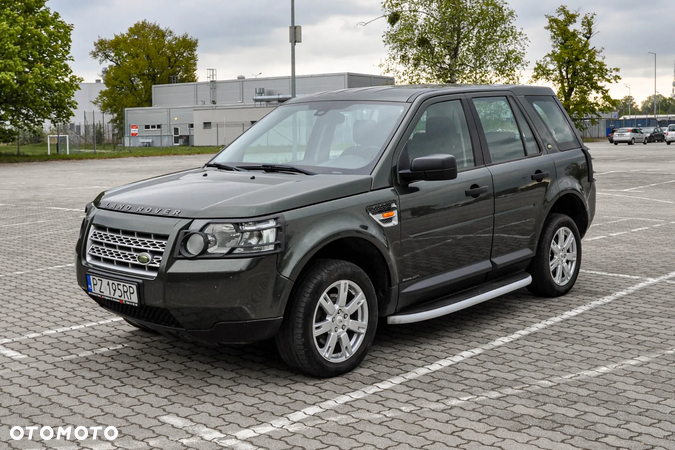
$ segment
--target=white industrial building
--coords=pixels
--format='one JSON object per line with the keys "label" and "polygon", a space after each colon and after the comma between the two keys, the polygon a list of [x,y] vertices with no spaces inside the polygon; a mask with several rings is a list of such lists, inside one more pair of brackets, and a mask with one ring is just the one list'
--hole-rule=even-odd
{"label": "white industrial building", "polygon": [[[282,102],[290,97],[290,77],[246,78],[242,76],[235,80],[216,80],[201,82],[156,85],[152,87],[153,107],[129,108],[125,110],[125,146],[162,146],[183,145],[206,146],[225,146]],[[394,77],[348,73],[296,76],[296,95],[300,96],[324,91],[371,86],[394,85]]]}

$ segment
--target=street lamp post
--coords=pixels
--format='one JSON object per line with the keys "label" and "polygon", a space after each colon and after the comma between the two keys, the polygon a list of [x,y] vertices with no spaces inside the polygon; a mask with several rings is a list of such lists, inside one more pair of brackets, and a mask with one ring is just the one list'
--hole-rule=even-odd
{"label": "street lamp post", "polygon": [[626,88],[627,87],[629,91],[628,101],[629,101],[628,107],[629,105],[629,123],[631,119],[631,106],[632,102],[631,89],[629,84],[625,84]]}
{"label": "street lamp post", "polygon": [[291,97],[296,97],[296,87],[295,64],[295,56],[296,34],[295,25],[294,4],[294,0],[291,0],[291,31],[290,35],[291,45]]}
{"label": "street lamp post", "polygon": [[654,52],[646,52],[654,55],[654,98],[653,96],[654,110],[655,126],[658,126],[658,121],[656,115],[656,53]]}

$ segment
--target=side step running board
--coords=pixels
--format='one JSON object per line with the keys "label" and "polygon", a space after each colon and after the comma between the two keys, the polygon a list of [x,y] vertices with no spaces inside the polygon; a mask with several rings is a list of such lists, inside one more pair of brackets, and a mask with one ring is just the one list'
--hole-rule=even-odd
{"label": "side step running board", "polygon": [[475,305],[511,292],[527,286],[532,282],[531,276],[527,273],[523,273],[500,280],[444,298],[412,308],[391,316],[387,317],[387,324],[402,324],[419,322],[443,316]]}

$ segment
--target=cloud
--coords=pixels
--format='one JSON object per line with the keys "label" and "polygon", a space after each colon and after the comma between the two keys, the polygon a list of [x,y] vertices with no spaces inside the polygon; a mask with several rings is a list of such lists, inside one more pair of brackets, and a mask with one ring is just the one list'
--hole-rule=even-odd
{"label": "cloud", "polygon": [[[47,6],[60,13],[66,22],[74,24],[72,53],[75,60],[72,65],[76,74],[91,82],[99,75],[101,66],[88,55],[98,37],[110,38],[125,31],[133,24],[144,19],[172,29],[177,34],[186,33],[199,39],[198,77],[205,81],[207,68],[217,68],[220,80],[262,72],[262,76],[281,76],[290,74],[290,46],[288,42],[288,27],[290,23],[290,0],[180,0],[169,2],[158,0],[50,0]],[[633,0],[598,0],[591,3],[568,4],[569,9],[596,13],[598,32],[591,42],[603,48],[607,64],[621,69],[622,81],[611,88],[611,93],[615,98],[627,95],[625,84],[630,84],[632,94],[639,102],[654,91],[654,60],[648,51],[657,52],[657,91],[670,96],[675,52],[672,46],[673,32],[667,20],[673,8],[668,0],[656,0],[649,3],[649,8],[637,8]],[[303,26],[303,42],[296,47],[296,69],[298,74],[345,72],[380,73],[379,64],[387,55],[381,38],[387,23],[382,18],[364,27],[355,26],[358,22],[370,20],[382,14],[380,0],[295,0],[296,24]],[[516,23],[531,39],[527,54],[531,67],[550,50],[549,34],[544,28],[547,14],[553,14],[562,1],[511,0],[508,5],[519,15]]]}

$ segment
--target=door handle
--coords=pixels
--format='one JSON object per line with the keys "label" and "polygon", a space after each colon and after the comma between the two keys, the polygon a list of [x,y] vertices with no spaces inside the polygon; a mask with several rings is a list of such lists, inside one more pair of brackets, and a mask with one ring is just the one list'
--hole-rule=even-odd
{"label": "door handle", "polygon": [[487,193],[488,191],[488,186],[478,186],[477,184],[473,184],[469,189],[465,191],[465,195],[470,197],[477,198],[483,193]]}
{"label": "door handle", "polygon": [[541,181],[545,178],[549,177],[549,173],[548,171],[544,172],[537,170],[534,174],[530,175],[532,180],[540,182]]}

